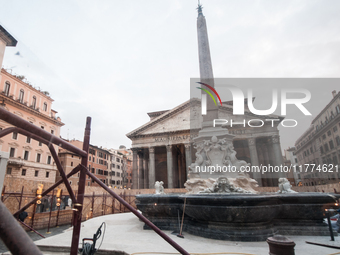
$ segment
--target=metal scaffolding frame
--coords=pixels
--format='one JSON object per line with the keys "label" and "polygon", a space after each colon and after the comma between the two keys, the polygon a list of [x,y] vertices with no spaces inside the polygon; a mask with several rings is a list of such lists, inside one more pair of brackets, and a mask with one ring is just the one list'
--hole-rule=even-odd
{"label": "metal scaffolding frame", "polygon": [[[140,213],[127,202],[102,182],[88,170],[87,166],[91,126],[91,118],[87,116],[82,150],[78,148],[58,137],[34,125],[1,107],[0,110],[0,119],[14,126],[0,131],[0,138],[11,133],[16,132],[38,141],[44,144],[48,147],[55,162],[62,179],[57,182],[41,194],[42,196],[46,195],[60,184],[64,182],[74,206],[73,219],[73,232],[70,255],[77,255],[81,228],[81,219],[85,194],[86,175],[90,177],[94,181],[133,213],[166,241],[182,254],[188,255],[190,254],[158,228],[150,221]],[[5,206],[0,201],[0,237],[13,254],[24,255],[31,255],[42,254],[16,220],[21,212],[28,208],[39,199],[35,198],[16,212],[12,216]],[[66,175],[55,150],[54,145],[61,147],[82,157],[81,163],[77,166],[67,175]],[[68,178],[79,172],[80,173],[77,196],[74,194],[68,181]]]}

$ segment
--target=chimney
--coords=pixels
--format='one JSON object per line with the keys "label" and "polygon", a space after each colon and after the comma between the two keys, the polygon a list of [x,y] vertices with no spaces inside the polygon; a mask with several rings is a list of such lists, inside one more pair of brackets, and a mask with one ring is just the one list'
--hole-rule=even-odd
{"label": "chimney", "polygon": [[334,90],[332,91],[333,99],[336,95],[336,90]]}

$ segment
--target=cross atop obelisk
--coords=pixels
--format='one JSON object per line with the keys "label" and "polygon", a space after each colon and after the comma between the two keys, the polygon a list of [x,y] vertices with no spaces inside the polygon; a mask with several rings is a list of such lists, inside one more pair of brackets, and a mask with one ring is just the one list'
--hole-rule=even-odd
{"label": "cross atop obelisk", "polygon": [[[203,8],[199,0],[197,10],[198,10],[197,27],[198,45],[200,76],[200,81],[213,87],[214,87],[214,81],[210,51],[208,37],[206,22],[205,18],[202,11]],[[211,98],[207,96],[207,115],[204,115],[204,122],[211,122],[215,119],[218,119],[218,113],[217,108]],[[202,93],[206,93],[203,90]]]}

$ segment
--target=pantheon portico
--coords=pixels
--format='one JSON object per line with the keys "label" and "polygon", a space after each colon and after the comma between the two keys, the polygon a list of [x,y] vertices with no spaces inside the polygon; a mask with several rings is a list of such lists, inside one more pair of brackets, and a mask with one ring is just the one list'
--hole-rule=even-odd
{"label": "pantheon portico", "polygon": [[[197,107],[197,112],[200,112],[200,99],[191,99],[176,107],[170,110],[148,113],[150,121],[126,135],[132,140],[133,160],[133,170],[132,177],[134,189],[143,189],[154,188],[155,181],[164,181],[164,188],[183,188],[187,178],[188,168],[195,159],[195,150],[193,140],[197,135],[198,130],[193,130],[190,125],[190,121],[193,107]],[[245,126],[240,124],[232,127],[228,127],[229,133],[235,136],[233,143],[235,151],[237,152],[236,157],[240,160],[244,160],[254,166],[267,165],[278,166],[283,164],[280,142],[279,131],[276,127],[283,118],[275,115],[259,116],[253,114],[245,107],[245,115],[241,117],[233,116],[232,111],[232,106],[226,102],[219,106],[218,113],[220,119],[232,119],[236,122],[247,122],[252,119],[253,126],[256,126],[255,120],[261,120],[265,123],[262,127],[258,127]],[[280,176],[276,173],[255,173],[250,173],[251,177],[258,181],[260,186],[277,186],[277,181]],[[270,122],[264,120],[268,119],[279,119],[280,121]]]}

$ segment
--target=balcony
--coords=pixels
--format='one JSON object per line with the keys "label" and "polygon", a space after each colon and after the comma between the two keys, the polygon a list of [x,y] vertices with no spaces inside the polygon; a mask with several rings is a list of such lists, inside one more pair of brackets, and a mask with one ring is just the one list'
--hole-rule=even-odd
{"label": "balcony", "polygon": [[21,167],[25,165],[24,160],[20,158],[10,158],[8,161],[8,165],[10,165],[15,166],[20,168]]}

